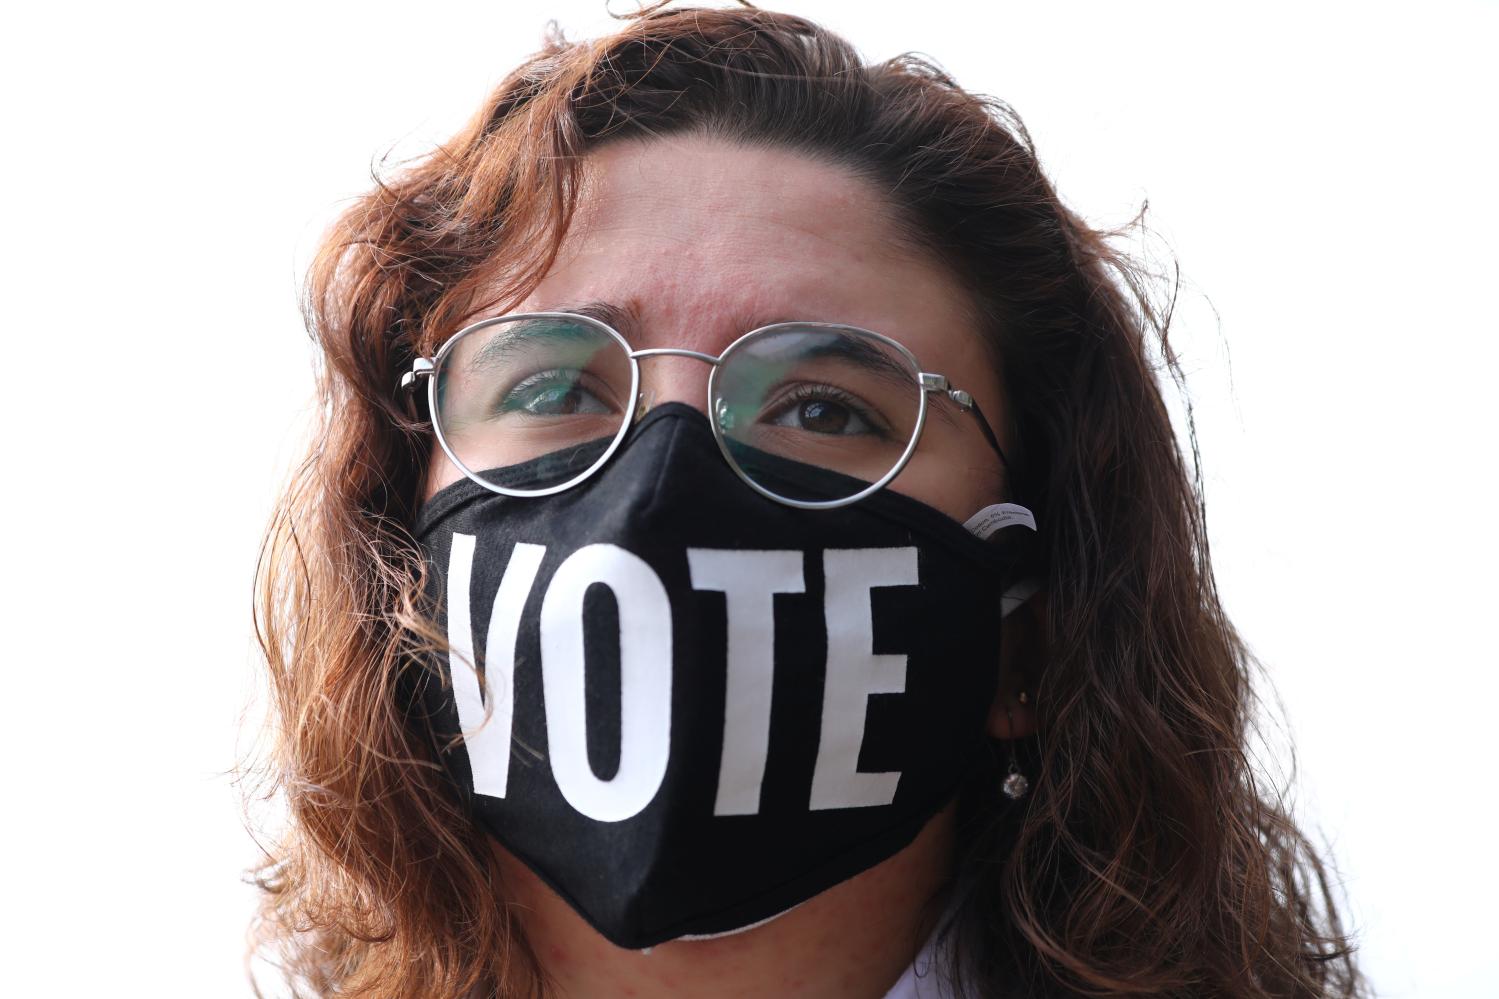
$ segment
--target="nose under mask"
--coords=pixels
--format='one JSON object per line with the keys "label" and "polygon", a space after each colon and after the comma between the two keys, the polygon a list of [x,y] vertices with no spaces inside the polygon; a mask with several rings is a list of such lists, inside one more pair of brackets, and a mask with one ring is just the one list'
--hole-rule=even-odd
{"label": "nose under mask", "polygon": [[[613,944],[642,949],[674,938],[723,934],[758,924],[894,855],[947,803],[987,752],[986,720],[998,676],[1001,616],[1027,595],[1023,584],[1008,595],[1030,515],[989,516],[987,540],[932,507],[886,489],[847,507],[809,512],[755,494],[725,463],[705,417],[690,406],[668,402],[640,419],[609,463],[580,485],[549,497],[507,498],[466,479],[442,490],[425,505],[414,527],[430,565],[429,590],[451,648],[433,663],[417,696],[439,746],[464,735],[442,759],[480,824]],[[768,472],[812,490],[834,473],[782,460]]]}

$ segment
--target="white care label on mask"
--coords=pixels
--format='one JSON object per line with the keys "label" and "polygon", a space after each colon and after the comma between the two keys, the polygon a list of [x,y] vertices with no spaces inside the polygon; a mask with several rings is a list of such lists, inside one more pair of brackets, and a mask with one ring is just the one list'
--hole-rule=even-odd
{"label": "white care label on mask", "polygon": [[1027,507],[1006,502],[985,507],[971,517],[964,523],[964,527],[980,539],[986,539],[1002,529],[1014,525],[1021,525],[1033,531],[1037,529],[1033,514]]}

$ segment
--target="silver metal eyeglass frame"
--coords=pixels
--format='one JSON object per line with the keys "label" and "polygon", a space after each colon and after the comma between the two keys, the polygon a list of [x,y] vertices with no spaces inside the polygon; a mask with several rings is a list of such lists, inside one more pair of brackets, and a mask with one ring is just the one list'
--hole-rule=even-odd
{"label": "silver metal eyeglass frame", "polygon": [[[1008,472],[1008,462],[991,427],[968,392],[951,387],[945,375],[923,371],[914,354],[902,344],[883,334],[847,324],[796,321],[775,323],[753,329],[738,337],[716,356],[683,348],[632,349],[625,337],[603,321],[579,313],[550,311],[507,314],[474,322],[448,337],[432,358],[418,357],[401,377],[398,389],[410,396],[425,379],[428,411],[437,441],[449,460],[467,477],[494,492],[513,497],[536,497],[556,494],[578,485],[603,467],[615,453],[640,415],[640,358],[659,356],[678,356],[696,359],[711,365],[707,389],[708,410],[711,415],[717,376],[726,360],[744,345],[768,334],[791,329],[827,330],[871,338],[897,351],[909,364],[920,390],[917,416],[909,443],[893,467],[877,481],[849,497],[822,501],[800,500],[782,496],[754,481],[733,458],[718,420],[708,417],[711,430],[724,458],[736,475],[756,492],[772,500],[800,509],[830,509],[850,505],[880,490],[900,474],[918,447],[926,419],[929,393],[940,393],[974,416],[987,442],[999,457],[1001,468]],[[612,337],[626,354],[630,367],[630,397],[621,426],[602,455],[584,471],[562,483],[538,489],[516,489],[489,482],[467,467],[448,444],[442,428],[435,385],[443,364],[464,337],[489,326],[529,319],[565,319],[582,323]]]}

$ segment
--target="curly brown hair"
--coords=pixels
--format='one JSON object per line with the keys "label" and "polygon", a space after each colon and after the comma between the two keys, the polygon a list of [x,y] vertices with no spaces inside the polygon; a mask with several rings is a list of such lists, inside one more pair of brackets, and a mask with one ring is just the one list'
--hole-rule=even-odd
{"label": "curly brown hair", "polygon": [[601,40],[569,44],[553,31],[540,51],[504,80],[466,129],[429,156],[383,178],[335,223],[311,268],[304,301],[309,328],[322,351],[320,431],[270,525],[260,566],[257,626],[269,667],[277,734],[267,765],[290,819],[255,876],[264,892],[256,945],[299,994],[354,996],[544,996],[548,990],[491,853],[409,708],[409,681],[437,640],[421,598],[427,568],[410,533],[430,452],[430,431],[392,392],[400,372],[489,301],[519,301],[550,267],[576,207],[582,158],[614,139],[693,133],[811,153],[881,185],[911,236],[951,266],[973,295],[1008,398],[1013,470],[1042,526],[1037,565],[1044,587],[1044,671],[1033,679],[1038,728],[1033,744],[1034,790],[1025,810],[1001,811],[992,787],[964,802],[958,871],[963,890],[952,932],[965,985],[978,994],[1263,997],[1364,995],[1323,863],[1250,760],[1254,664],[1223,611],[1211,572],[1194,443],[1174,434],[1153,358],[1181,378],[1166,334],[1171,312],[1148,278],[1058,199],[1017,116],[1004,103],[969,93],[929,62],[909,55],[867,66],[846,41],[799,17],[752,9],[666,9],[655,6]]}

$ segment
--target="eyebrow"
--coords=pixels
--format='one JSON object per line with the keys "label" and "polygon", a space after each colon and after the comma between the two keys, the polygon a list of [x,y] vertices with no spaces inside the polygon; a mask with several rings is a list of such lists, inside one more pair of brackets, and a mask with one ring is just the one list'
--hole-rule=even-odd
{"label": "eyebrow", "polygon": [[854,335],[838,333],[835,337],[809,352],[810,357],[832,357],[845,360],[879,377],[901,385],[911,385],[913,381],[913,371],[893,361],[879,348]]}
{"label": "eyebrow", "polygon": [[597,339],[598,333],[580,324],[570,323],[561,317],[538,317],[507,323],[495,330],[473,356],[467,359],[465,367],[470,371],[479,371],[502,363],[523,350],[523,344],[534,345],[543,342],[554,344],[578,343]]}
{"label": "eyebrow", "polygon": [[[810,353],[815,357],[834,357],[849,361],[876,376],[901,384],[910,384],[913,372],[889,358],[883,350],[853,335],[839,334]],[[578,315],[602,322],[615,330],[629,342],[638,341],[643,325],[637,311],[629,305],[597,300],[559,304],[542,311]],[[542,318],[515,323],[513,329],[533,341],[539,337],[560,341],[582,339],[581,330]],[[515,349],[516,336],[502,334],[494,337],[470,362],[471,369],[502,360]],[[777,317],[755,320],[736,317],[732,327],[742,333],[779,323],[816,321]]]}
{"label": "eyebrow", "polygon": [[[466,364],[471,371],[503,360],[515,352],[522,335],[530,342],[546,339],[556,342],[577,341],[585,337],[579,327],[570,327],[554,317],[537,316],[531,319],[518,321],[492,334],[485,344]],[[632,307],[603,301],[594,300],[577,303],[565,303],[536,311],[550,313],[562,313],[581,316],[599,321],[615,330],[628,342],[637,337],[641,326],[638,314]]]}
{"label": "eyebrow", "polygon": [[632,342],[638,339],[642,326],[639,315],[632,306],[596,300],[578,303],[562,304],[546,311],[563,312],[579,315],[599,321],[619,332],[626,340]]}

